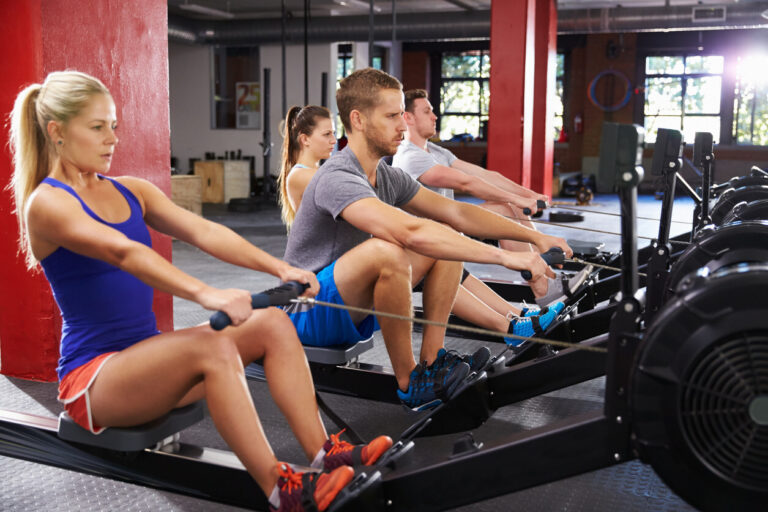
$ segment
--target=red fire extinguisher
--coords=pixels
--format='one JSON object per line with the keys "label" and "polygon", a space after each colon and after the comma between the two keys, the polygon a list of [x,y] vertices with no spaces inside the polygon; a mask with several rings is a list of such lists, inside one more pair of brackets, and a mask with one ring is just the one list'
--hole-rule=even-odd
{"label": "red fire extinguisher", "polygon": [[573,119],[574,131],[574,133],[582,133],[583,131],[583,122],[582,117],[580,114],[576,114]]}

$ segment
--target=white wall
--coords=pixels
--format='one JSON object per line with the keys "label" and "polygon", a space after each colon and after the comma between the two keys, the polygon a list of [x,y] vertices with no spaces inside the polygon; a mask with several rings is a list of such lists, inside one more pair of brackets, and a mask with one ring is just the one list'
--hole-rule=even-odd
{"label": "white wall", "polygon": [[[261,175],[263,166],[261,142],[263,134],[261,130],[212,129],[210,106],[211,100],[210,57],[210,46],[192,46],[169,41],[171,152],[178,161],[179,172],[189,172],[189,158],[204,158],[205,151],[219,153],[241,149],[244,155],[256,155],[256,176]],[[278,127],[282,118],[281,49],[279,45],[260,46],[260,68],[271,68],[271,137],[273,145],[270,166],[272,174],[277,175],[282,141]],[[329,44],[309,45],[308,53],[309,69],[309,103],[320,104],[321,86],[321,72],[329,72],[329,100],[335,109],[334,93],[335,89],[336,57],[335,45]],[[287,106],[304,104],[303,45],[289,45],[286,52],[287,71],[286,76]]]}

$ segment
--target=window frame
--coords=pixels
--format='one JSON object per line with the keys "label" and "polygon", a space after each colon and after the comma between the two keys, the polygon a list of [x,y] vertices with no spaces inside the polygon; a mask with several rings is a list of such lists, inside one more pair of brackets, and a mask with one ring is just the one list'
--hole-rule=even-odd
{"label": "window frame", "polygon": [[[439,93],[437,104],[432,107],[436,107],[438,118],[436,129],[438,136],[442,130],[444,116],[451,116],[474,117],[478,117],[478,132],[474,137],[477,141],[482,134],[482,124],[484,120],[487,122],[489,115],[489,100],[486,100],[483,91],[487,88],[490,93],[490,71],[487,77],[483,76],[482,72],[484,60],[488,60],[488,67],[490,67],[490,50],[487,48],[479,48],[475,49],[455,50],[447,50],[439,54],[439,81],[437,89]],[[472,112],[443,111],[443,101],[442,92],[446,83],[473,82],[477,83],[479,92],[477,106],[477,110]],[[467,54],[479,54],[480,58],[479,67],[479,74],[474,76],[452,77],[443,76],[443,61],[446,56],[466,55]],[[486,113],[483,113],[483,102],[487,103],[486,108]],[[471,133],[467,131],[462,133]]]}
{"label": "window frame", "polygon": [[[637,95],[637,100],[635,104],[636,122],[645,128],[646,119],[645,106],[647,83],[647,78],[674,78],[679,79],[681,87],[680,104],[680,115],[659,115],[651,117],[679,117],[682,132],[686,117],[719,117],[720,131],[718,144],[732,144],[733,111],[727,107],[727,98],[731,96],[731,106],[733,102],[733,82],[728,78],[729,72],[729,55],[725,52],[710,52],[675,50],[658,50],[640,54],[637,63],[638,75],[638,83],[642,83],[642,94]],[[718,114],[708,113],[686,113],[685,106],[687,79],[707,77],[709,76],[720,77],[721,81],[719,109]],[[663,73],[648,75],[647,70],[647,59],[653,57],[683,57],[683,70],[681,74]],[[723,57],[723,68],[722,73],[712,73],[704,72],[686,73],[686,60],[690,57],[711,57],[709,56]]]}

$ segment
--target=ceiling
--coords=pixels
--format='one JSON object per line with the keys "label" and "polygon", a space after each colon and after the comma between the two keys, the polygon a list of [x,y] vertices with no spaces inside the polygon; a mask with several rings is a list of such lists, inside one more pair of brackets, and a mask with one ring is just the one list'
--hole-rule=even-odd
{"label": "ceiling", "polygon": [[[305,0],[168,0],[168,9],[170,14],[184,16],[189,18],[214,20],[229,19],[249,19],[280,18],[283,1],[290,17],[303,17]],[[490,9],[491,0],[374,0],[375,14],[391,14],[393,2],[397,14],[402,14],[474,11],[486,11]],[[621,1],[597,0],[556,0],[558,10],[588,9],[660,7],[667,6],[718,5],[747,4],[758,0],[625,0]],[[365,15],[369,13],[370,5],[368,0],[309,0],[310,17],[344,16]],[[230,18],[220,15],[189,10],[190,5],[213,9],[230,14]],[[495,0],[499,1],[517,1],[515,0]]]}
{"label": "ceiling", "polygon": [[[234,19],[280,18],[283,0],[168,0],[168,13],[199,19],[225,19],[221,16],[199,13],[183,8],[184,4],[190,4],[213,8],[232,14]],[[396,0],[396,13],[401,14],[462,11],[486,11],[490,9],[491,0]],[[369,13],[370,7],[369,0],[309,0],[310,16],[315,17],[364,15]],[[305,0],[284,0],[286,9],[291,17],[303,17]],[[392,0],[374,0],[375,14],[387,14],[392,12]]]}

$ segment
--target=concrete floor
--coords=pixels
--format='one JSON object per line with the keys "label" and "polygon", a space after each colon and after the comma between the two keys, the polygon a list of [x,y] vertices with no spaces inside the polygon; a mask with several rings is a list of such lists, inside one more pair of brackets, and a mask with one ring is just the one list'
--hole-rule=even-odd
{"label": "concrete floor", "polygon": [[[43,510],[235,510],[227,506],[0,456],[0,509],[14,511]],[[617,511],[690,510],[689,506],[668,489],[647,465],[634,461],[458,508],[462,511],[551,510]],[[501,442],[511,433],[524,431],[576,414],[601,408],[604,379],[600,378],[502,408],[484,425],[472,432],[476,439],[490,445]],[[256,291],[268,288],[278,283],[275,278],[218,262],[206,254],[181,242],[173,241],[174,263],[183,270],[217,287],[236,287]],[[325,394],[327,402],[364,437],[384,432],[396,438],[413,421],[399,406]],[[230,213],[217,205],[206,205],[204,216],[227,225],[261,248],[276,256],[283,256],[286,238],[276,207],[252,213]],[[61,409],[55,400],[55,384],[42,384],[0,377],[0,408],[19,410],[53,416]],[[303,463],[303,457],[283,418],[270,399],[266,384],[251,381],[250,387],[266,432],[280,459]],[[211,313],[188,301],[174,298],[174,320],[177,329],[205,322]],[[609,251],[619,249],[619,236],[541,224],[541,231],[571,238],[603,241]],[[182,435],[184,441],[223,449],[223,442],[207,420]],[[457,435],[447,435],[417,441],[417,450],[424,459],[450,450]],[[585,212],[586,221],[575,224],[614,233],[619,233],[619,217]],[[672,234],[688,231],[692,208],[690,200],[676,200],[674,218],[682,222],[673,226]],[[472,272],[481,277],[520,279],[515,273],[490,265],[472,265]],[[661,202],[643,195],[639,201],[638,215],[658,219]],[[365,362],[388,365],[388,358],[378,333],[375,339],[376,347],[361,358]],[[619,210],[616,197],[598,196],[588,209],[616,214]],[[474,340],[446,338],[446,346],[468,350],[481,344]],[[643,237],[654,237],[658,224],[649,220],[638,220],[638,230]],[[414,349],[418,348],[420,336],[414,334]],[[508,462],[516,466],[527,463],[521,460]],[[483,478],[503,478],[503,475],[487,475]]]}

